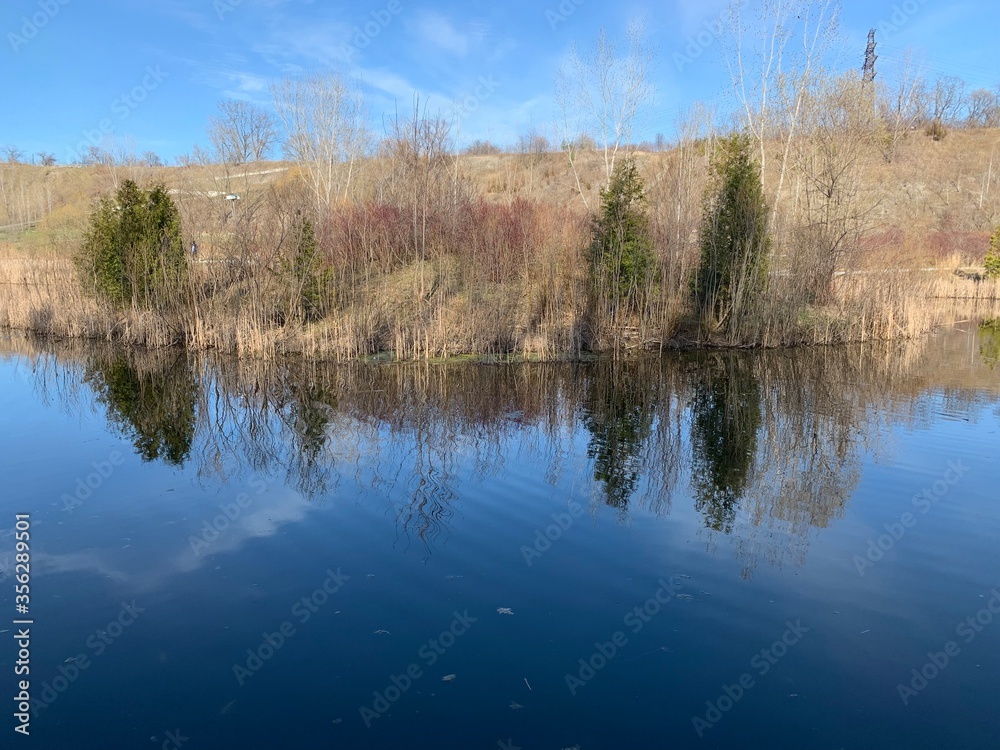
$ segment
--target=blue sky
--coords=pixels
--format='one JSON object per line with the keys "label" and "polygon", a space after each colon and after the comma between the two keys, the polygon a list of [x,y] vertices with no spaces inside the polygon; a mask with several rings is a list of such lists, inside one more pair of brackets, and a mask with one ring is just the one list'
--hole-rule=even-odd
{"label": "blue sky", "polygon": [[[728,79],[717,42],[705,31],[725,7],[726,0],[675,0],[608,3],[595,0],[510,0],[506,2],[381,0],[351,3],[300,0],[7,0],[0,19],[0,71],[6,105],[0,111],[0,145],[16,145],[29,154],[47,150],[66,163],[80,146],[112,129],[118,138],[132,138],[138,154],[150,149],[169,160],[207,141],[205,130],[219,100],[242,97],[270,106],[269,81],[330,68],[361,77],[367,87],[377,130],[397,106],[404,112],[418,91],[431,108],[446,113],[479,88],[482,102],[462,119],[459,139],[487,138],[505,145],[532,127],[548,132],[555,117],[554,75],[572,43],[591,45],[601,27],[620,37],[631,17],[645,14],[649,38],[656,48],[655,103],[643,121],[639,137],[673,133],[677,115],[698,99],[724,106]],[[946,2],[942,0],[844,0],[842,20],[844,63],[859,67],[869,27],[878,27],[883,64],[892,64],[911,46],[920,52],[929,74],[958,74],[974,88],[1000,84],[1000,66],[994,65],[996,28],[1000,28],[1000,4],[993,0]],[[689,63],[678,61],[692,42],[703,51]],[[367,26],[371,39],[357,36]]]}

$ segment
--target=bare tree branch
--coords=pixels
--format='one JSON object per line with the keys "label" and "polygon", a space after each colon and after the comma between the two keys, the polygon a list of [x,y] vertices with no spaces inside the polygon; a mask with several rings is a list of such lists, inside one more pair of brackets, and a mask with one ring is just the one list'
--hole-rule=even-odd
{"label": "bare tree branch", "polygon": [[370,136],[364,99],[358,85],[332,73],[301,80],[286,80],[272,88],[277,110],[286,134],[285,151],[300,167],[319,207],[330,206],[335,199],[344,199],[348,196],[357,162],[369,148]]}
{"label": "bare tree branch", "polygon": [[239,165],[266,159],[277,141],[276,123],[273,117],[260,107],[248,102],[236,100],[231,100],[219,103],[219,114],[210,118],[209,136],[219,160],[226,163]]}

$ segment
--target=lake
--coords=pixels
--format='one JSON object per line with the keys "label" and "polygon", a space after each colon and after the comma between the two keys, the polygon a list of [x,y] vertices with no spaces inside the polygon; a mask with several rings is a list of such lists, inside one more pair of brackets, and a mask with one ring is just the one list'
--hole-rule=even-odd
{"label": "lake", "polygon": [[[296,359],[255,363],[171,351],[143,353],[84,343],[45,344],[10,335],[0,343],[5,490],[0,505],[2,667],[8,700],[7,734],[17,726],[17,680],[29,679],[31,713],[26,748],[628,748],[983,748],[1000,746],[1000,334],[967,324],[915,342],[787,351],[677,353],[631,360],[546,364],[320,364]],[[30,606],[15,613],[17,530],[30,527]],[[30,660],[19,659],[21,627],[30,628]]]}

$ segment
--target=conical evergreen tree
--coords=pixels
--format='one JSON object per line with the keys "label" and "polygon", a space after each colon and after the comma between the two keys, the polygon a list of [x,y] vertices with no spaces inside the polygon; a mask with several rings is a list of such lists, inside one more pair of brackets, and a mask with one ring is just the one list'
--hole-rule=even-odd
{"label": "conical evergreen tree", "polygon": [[1000,227],[999,227],[991,239],[990,248],[986,256],[984,263],[987,277],[993,279],[1000,279]]}
{"label": "conical evergreen tree", "polygon": [[701,230],[701,259],[694,285],[695,302],[704,323],[711,328],[731,327],[747,306],[766,292],[767,266],[771,244],[767,226],[768,214],[759,167],[754,158],[750,140],[744,136],[734,135],[720,143],[713,159],[712,170],[713,181],[707,195]]}
{"label": "conical evergreen tree", "polygon": [[600,297],[613,304],[624,302],[629,306],[634,306],[645,288],[647,278],[653,267],[653,255],[646,196],[643,184],[634,160],[629,156],[618,162],[607,187],[601,191],[601,207],[593,223],[593,242],[591,246],[591,266],[594,286]]}
{"label": "conical evergreen tree", "polygon": [[171,302],[186,275],[187,267],[183,247],[179,212],[164,188],[160,185],[145,191],[132,181],[125,181],[115,196],[102,198],[92,215],[77,262],[84,286],[100,297],[118,306],[133,305],[139,307]]}

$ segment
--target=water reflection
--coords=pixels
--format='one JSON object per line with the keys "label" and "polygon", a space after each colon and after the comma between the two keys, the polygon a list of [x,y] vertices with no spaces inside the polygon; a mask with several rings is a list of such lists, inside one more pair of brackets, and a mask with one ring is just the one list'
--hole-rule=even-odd
{"label": "water reflection", "polygon": [[710,357],[695,375],[691,403],[692,415],[691,440],[693,455],[693,485],[696,509],[704,515],[707,527],[717,531],[730,532],[740,503],[747,490],[752,477],[757,451],[757,437],[762,423],[761,386],[754,373],[752,361],[735,353],[725,353]]}
{"label": "water reflection", "polygon": [[647,381],[638,377],[633,368],[620,366],[599,367],[584,376],[586,385],[583,401],[583,422],[591,437],[586,455],[594,462],[593,478],[600,483],[606,504],[621,511],[627,511],[632,496],[636,490],[643,472],[644,446],[649,439],[656,411],[658,390]]}
{"label": "water reflection", "polygon": [[993,370],[1000,361],[1000,318],[983,323],[980,327],[980,352],[986,364]]}
{"label": "water reflection", "polygon": [[174,353],[141,355],[126,351],[113,352],[105,350],[98,353],[86,363],[83,381],[92,388],[97,401],[106,408],[109,421],[115,429],[133,441],[137,454],[147,461],[162,460],[167,464],[181,465],[188,459],[195,434],[195,410],[199,386],[185,355]]}
{"label": "water reflection", "polygon": [[[396,516],[400,537],[432,552],[445,541],[457,509],[477,499],[477,485],[506,477],[509,465],[528,466],[553,487],[565,479],[592,485],[595,511],[607,506],[623,522],[636,513],[669,514],[679,502],[693,507],[703,516],[707,545],[731,536],[747,578],[759,564],[799,564],[808,550],[809,533],[840,517],[858,481],[865,456],[888,445],[889,426],[926,419],[927,400],[920,397],[933,388],[955,407],[981,399],[983,387],[996,392],[996,377],[983,365],[956,370],[947,366],[981,351],[988,365],[998,339],[985,330],[944,346],[933,342],[763,353],[718,352],[568,365],[328,365],[297,360],[265,364],[166,353],[148,354],[66,343],[55,350],[20,342],[35,359],[38,388],[70,409],[101,408],[145,460],[195,465],[201,476],[236,480],[250,471],[278,478],[313,504],[332,498],[384,504]],[[949,382],[934,380],[949,372]]]}

